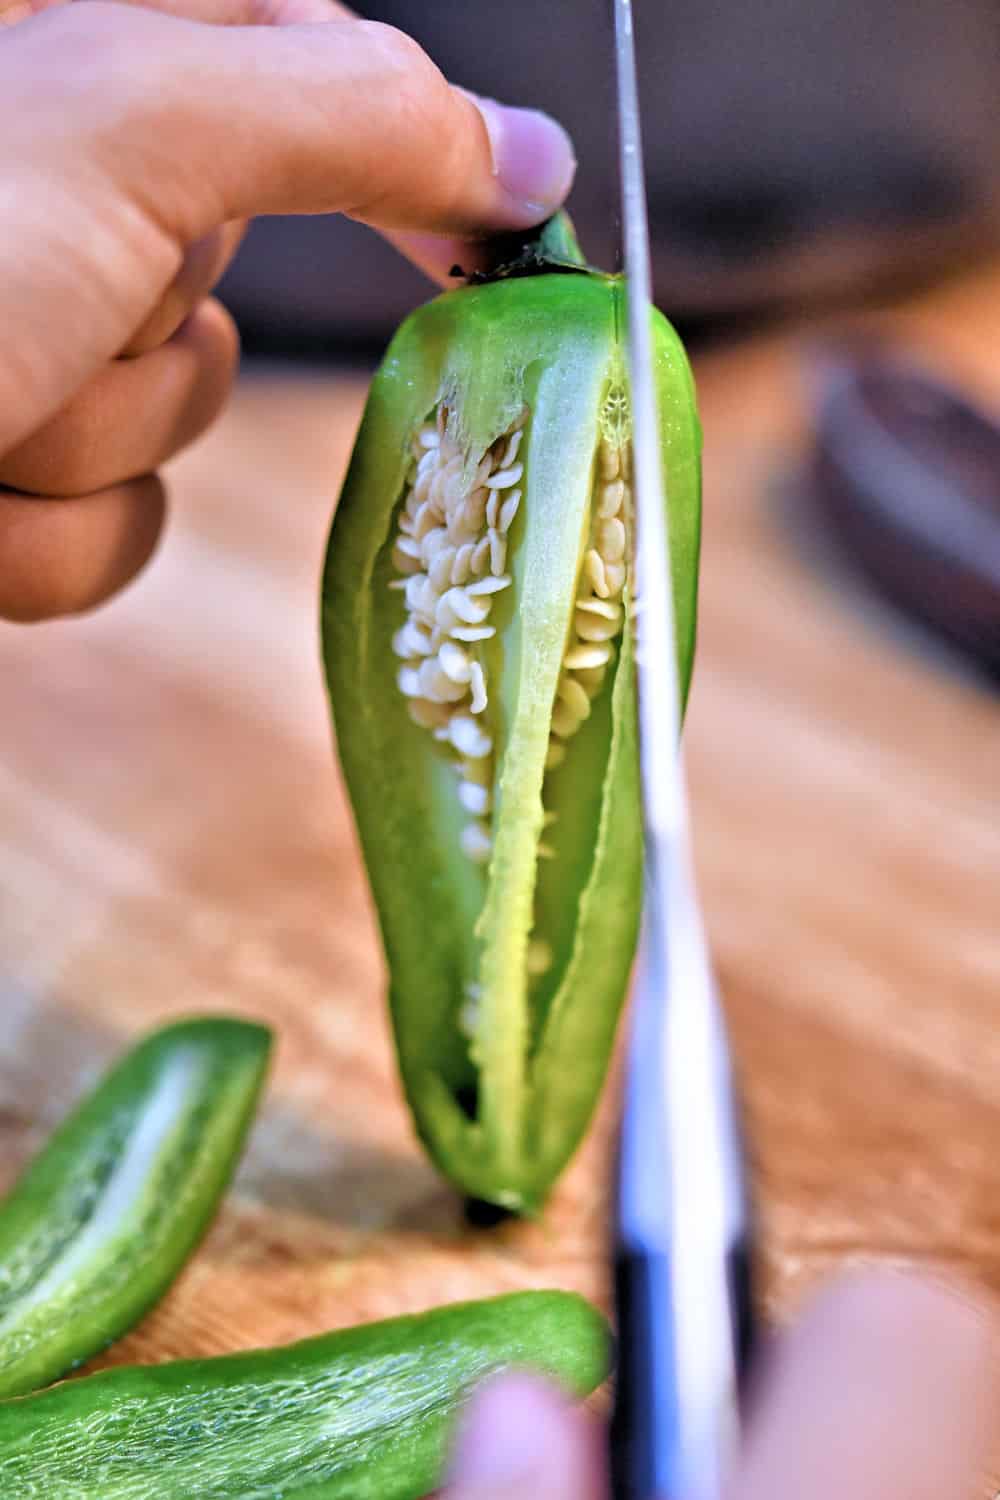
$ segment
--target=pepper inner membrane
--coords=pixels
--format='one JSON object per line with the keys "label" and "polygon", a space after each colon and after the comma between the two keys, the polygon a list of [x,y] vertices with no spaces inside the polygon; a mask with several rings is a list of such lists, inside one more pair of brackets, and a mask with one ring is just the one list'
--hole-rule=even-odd
{"label": "pepper inner membrane", "polygon": [[[394,576],[388,585],[403,595],[404,621],[393,636],[393,649],[400,662],[396,679],[412,720],[430,734],[455,767],[457,799],[468,818],[460,834],[461,850],[474,865],[487,867],[492,851],[493,790],[499,732],[491,680],[492,645],[509,609],[511,529],[522,504],[529,410],[526,406],[489,447],[470,476],[463,451],[448,432],[448,408],[442,402],[415,433],[391,556]],[[574,910],[552,863],[561,853],[558,805],[573,804],[581,815],[582,830],[597,826],[602,778],[600,764],[590,767],[583,741],[598,745],[600,761],[610,738],[610,693],[602,693],[625,624],[631,499],[627,409],[620,391],[614,386],[605,396],[594,463],[591,503],[584,526],[573,609],[551,717],[543,796],[545,827],[539,846],[534,926],[526,955],[536,1026],[555,987],[556,952],[571,945]],[[480,994],[477,981],[467,983],[458,1025],[471,1040],[476,1034]],[[573,851],[574,862],[586,858],[593,837],[584,832],[588,844]],[[580,757],[568,754],[569,742],[580,734]]]}

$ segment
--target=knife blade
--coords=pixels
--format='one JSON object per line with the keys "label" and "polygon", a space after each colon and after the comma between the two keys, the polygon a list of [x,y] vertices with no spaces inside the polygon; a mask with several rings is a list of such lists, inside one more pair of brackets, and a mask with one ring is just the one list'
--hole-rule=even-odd
{"label": "knife blade", "polygon": [[651,267],[631,0],[614,0],[623,238],[632,429],[638,694],[645,861],[643,928],[631,1007],[631,1031],[617,1169],[615,1272],[618,1334],[618,1369],[611,1434],[612,1483],[618,1500],[718,1500],[738,1430],[739,1386],[752,1343],[748,1198],[728,1048],[693,877],[680,729],[680,692],[676,660],[674,606],[650,327]]}

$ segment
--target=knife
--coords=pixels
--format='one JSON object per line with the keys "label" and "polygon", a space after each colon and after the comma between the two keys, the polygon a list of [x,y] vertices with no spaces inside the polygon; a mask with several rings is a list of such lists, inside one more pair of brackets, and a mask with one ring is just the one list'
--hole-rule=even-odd
{"label": "knife", "polygon": [[643,927],[631,1007],[631,1029],[617,1170],[615,1272],[619,1362],[611,1434],[612,1487],[616,1500],[718,1500],[738,1432],[740,1387],[754,1341],[750,1289],[750,1220],[742,1149],[727,1043],[693,879],[680,729],[680,691],[676,664],[674,610],[650,332],[651,272],[631,0],[614,0],[623,238],[632,429],[639,729],[645,851]]}

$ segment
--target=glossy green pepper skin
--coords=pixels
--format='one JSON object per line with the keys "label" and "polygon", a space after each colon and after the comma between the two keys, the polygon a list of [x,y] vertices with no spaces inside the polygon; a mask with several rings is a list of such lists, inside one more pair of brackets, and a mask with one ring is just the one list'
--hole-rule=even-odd
{"label": "glossy green pepper skin", "polygon": [[[624,286],[619,278],[566,267],[459,289],[436,298],[403,323],[376,374],[333,524],[323,584],[322,637],[337,743],[373,892],[390,976],[390,1003],[401,1074],[418,1131],[439,1168],[470,1196],[524,1212],[536,1211],[583,1136],[604,1079],[634,954],[641,900],[641,839],[630,577],[622,538],[630,544],[629,415],[624,346]],[[700,431],[688,361],[672,329],[658,313],[652,315],[664,478],[669,499],[680,674],[686,696],[694,647],[700,519]],[[450,702],[449,673],[472,674],[465,702]],[[465,575],[494,595],[476,593],[450,586]]]}
{"label": "glossy green pepper skin", "polygon": [[[30,1392],[75,1368],[127,1330],[162,1296],[202,1237],[229,1182],[253,1118],[270,1051],[270,1033],[262,1027],[233,1020],[209,1018],[179,1023],[153,1034],[133,1049],[61,1125],[0,1206],[0,1398]],[[21,1493],[69,1495],[68,1489],[43,1488]]]}
{"label": "glossy green pepper skin", "polygon": [[493,1370],[508,1366],[534,1369],[558,1381],[573,1395],[587,1395],[607,1373],[608,1331],[601,1317],[581,1298],[562,1292],[526,1292],[332,1333],[284,1348],[139,1368],[117,1368],[0,1406],[0,1492],[6,1500],[300,1500],[418,1500],[437,1484],[456,1412],[469,1387]]}

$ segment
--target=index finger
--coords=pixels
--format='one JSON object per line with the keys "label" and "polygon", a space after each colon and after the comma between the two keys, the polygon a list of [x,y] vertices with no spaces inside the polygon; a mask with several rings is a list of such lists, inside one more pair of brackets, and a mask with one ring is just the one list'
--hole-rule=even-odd
{"label": "index finger", "polygon": [[[262,213],[344,213],[379,229],[475,239],[499,230],[527,228],[550,215],[566,197],[576,166],[570,142],[562,128],[546,114],[478,99],[451,85],[414,41],[390,26],[329,16],[325,24],[223,27],[150,14],[149,7],[102,4],[77,5],[59,33],[64,47],[82,40],[101,53],[119,80],[127,64],[127,114],[121,98],[90,95],[91,129],[98,137],[127,126],[131,150],[111,164],[126,195],[180,242],[187,245],[222,222]],[[49,36],[35,31],[32,44],[45,47]],[[317,0],[280,0],[281,4],[315,4]],[[240,0],[197,0],[201,3],[244,3]]]}
{"label": "index finger", "polygon": [[[355,14],[338,0],[117,0],[121,4],[132,5],[169,15],[215,25],[254,25],[277,26],[318,22],[335,18],[347,19]],[[0,0],[0,24],[12,25],[33,15],[68,4],[71,0]]]}

